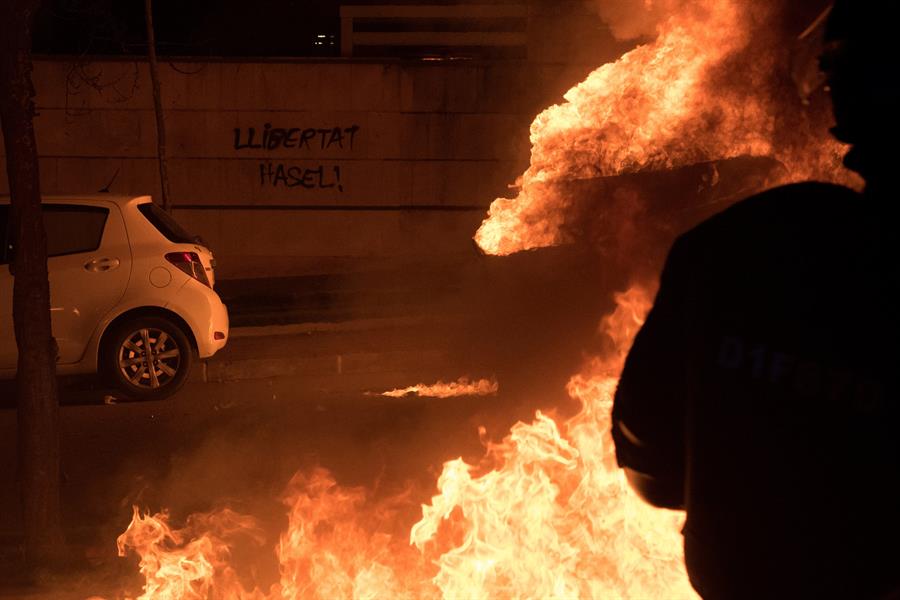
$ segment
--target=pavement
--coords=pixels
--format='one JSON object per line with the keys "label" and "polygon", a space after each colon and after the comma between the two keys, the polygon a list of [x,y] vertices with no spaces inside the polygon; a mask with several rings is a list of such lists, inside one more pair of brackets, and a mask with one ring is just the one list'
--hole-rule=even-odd
{"label": "pavement", "polygon": [[[418,491],[413,506],[428,500],[443,462],[460,456],[477,463],[486,439],[500,441],[517,420],[530,420],[536,409],[571,410],[564,383],[579,367],[605,309],[602,291],[608,282],[593,256],[557,250],[493,260],[486,256],[459,264],[369,273],[216,282],[216,288],[229,308],[232,326],[229,344],[215,356],[199,364],[183,390],[160,402],[121,402],[92,381],[65,381],[61,387],[61,442],[66,535],[77,563],[76,574],[39,585],[3,568],[13,564],[22,530],[16,480],[16,416],[12,395],[0,391],[0,598],[82,598],[98,593],[111,599],[120,582],[136,572],[132,562],[116,559],[114,541],[128,521],[132,503],[156,510],[167,506],[180,516],[218,506],[224,499],[250,513],[267,515],[272,546],[283,523],[283,508],[277,499],[294,471],[318,465],[330,470],[341,484],[397,490],[412,479]],[[385,398],[379,391],[464,377],[497,377],[501,388],[497,396],[435,399],[413,397]]]}
{"label": "pavement", "polygon": [[501,258],[475,255],[451,261],[353,273],[217,281],[216,289],[229,309],[232,328],[228,345],[198,369],[194,376],[203,382],[227,382],[297,375],[330,377],[337,386],[341,375],[356,373],[440,372],[442,364],[473,370],[490,363],[513,363],[516,369],[546,369],[552,350],[575,340],[568,330],[592,333],[605,307],[602,290],[623,284],[611,281],[595,254],[570,247],[549,249]]}
{"label": "pavement", "polygon": [[216,282],[216,290],[228,307],[233,328],[304,323],[340,322],[364,319],[398,317],[428,313],[436,304],[457,292],[463,286],[473,270],[478,270],[484,263],[484,257],[473,256],[469,258],[414,266],[402,266],[357,272],[322,274],[287,277],[269,277],[245,279],[223,279]]}
{"label": "pavement", "polygon": [[[532,373],[535,377],[558,366],[561,345],[578,343],[568,331],[592,332],[601,309],[597,291],[606,284],[596,272],[597,257],[568,249],[553,249],[498,259],[475,255],[451,261],[360,272],[249,279],[219,279],[215,289],[228,307],[231,325],[228,344],[212,357],[196,363],[189,382],[198,384],[261,382],[290,377],[309,389],[324,392],[373,391],[373,386],[386,389],[463,376],[508,376],[510,371]],[[89,376],[62,380],[61,400],[74,405],[117,402],[115,392]],[[0,382],[0,406],[12,402],[11,391]]]}
{"label": "pavement", "polygon": [[[447,345],[467,318],[462,310],[447,310],[459,288],[450,278],[392,272],[325,276],[219,281],[216,287],[229,309],[232,324],[228,344],[214,356],[195,365],[191,378],[180,392],[161,402],[130,402],[115,397],[115,392],[91,377],[63,378],[60,389],[61,415],[62,490],[67,543],[73,562],[71,572],[49,573],[34,579],[6,569],[17,562],[21,535],[15,471],[16,416],[10,387],[0,387],[0,598],[85,598],[97,594],[107,598],[119,597],[123,583],[134,579],[133,563],[116,558],[114,540],[127,523],[129,506],[134,502],[146,507],[211,507],[221,498],[243,497],[248,489],[274,502],[291,473],[312,457],[349,480],[384,470],[385,454],[397,457],[389,462],[397,465],[427,456],[423,452],[398,451],[433,429],[448,437],[452,428],[463,429],[470,435],[451,434],[478,449],[477,430],[466,422],[467,415],[496,399],[467,398],[423,408],[414,398],[391,399],[378,395],[384,390],[467,375]],[[436,455],[404,471],[429,473],[448,457]],[[347,457],[345,448],[358,449]]]}
{"label": "pavement", "polygon": [[215,287],[229,309],[231,324],[230,340],[225,348],[201,364],[193,374],[194,382],[230,382],[288,376],[303,376],[333,381],[330,388],[342,389],[341,376],[362,373],[396,373],[430,371],[437,369],[447,357],[442,349],[425,341],[446,339],[444,334],[460,326],[466,315],[458,309],[448,311],[448,306],[459,293],[467,271],[474,263],[456,263],[435,266],[364,272],[272,278],[220,280]]}

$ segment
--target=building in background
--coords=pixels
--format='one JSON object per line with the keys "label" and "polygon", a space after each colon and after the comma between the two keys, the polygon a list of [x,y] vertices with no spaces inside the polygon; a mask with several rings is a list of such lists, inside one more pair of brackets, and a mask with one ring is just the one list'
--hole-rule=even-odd
{"label": "building in background", "polygon": [[[213,246],[222,278],[387,268],[404,264],[464,260],[474,254],[471,238],[492,199],[504,195],[529,162],[528,128],[535,115],[597,66],[619,56],[625,49],[582,1],[536,0],[425,3],[228,1],[185,3],[155,0],[163,94],[167,123],[172,201],[176,217]],[[42,14],[36,40],[37,131],[44,193],[158,193],[153,106],[144,55],[142,13],[113,0],[56,0]]]}

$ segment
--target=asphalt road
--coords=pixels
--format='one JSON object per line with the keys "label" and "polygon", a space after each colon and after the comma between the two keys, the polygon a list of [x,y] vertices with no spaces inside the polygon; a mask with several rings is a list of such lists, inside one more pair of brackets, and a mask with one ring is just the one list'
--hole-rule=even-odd
{"label": "asphalt road", "polygon": [[[410,484],[421,491],[420,502],[429,496],[443,461],[462,456],[477,462],[483,451],[476,428],[486,423],[497,437],[519,417],[529,416],[511,408],[502,396],[429,399],[411,397],[396,399],[350,392],[310,392],[292,377],[271,380],[224,383],[192,383],[172,399],[156,402],[63,405],[62,410],[62,455],[64,520],[75,570],[83,581],[108,577],[111,569],[118,572],[115,539],[129,523],[132,504],[153,511],[169,508],[176,519],[225,505],[262,519],[274,541],[283,525],[284,508],[278,499],[294,472],[320,466],[327,468],[343,486],[362,485],[388,495]],[[15,481],[15,410],[0,410],[0,524],[8,545],[15,545],[20,523]],[[17,597],[15,577],[9,576],[0,588]],[[44,597],[58,597],[59,590],[52,586]]]}
{"label": "asphalt road", "polygon": [[[530,420],[537,408],[572,412],[575,408],[564,392],[564,383],[579,367],[595,339],[604,304],[600,279],[586,277],[578,258],[552,261],[547,268],[487,273],[472,278],[461,295],[423,317],[347,321],[326,326],[294,325],[278,330],[260,329],[239,334],[176,395],[160,402],[105,402],[109,390],[81,385],[63,390],[61,401],[62,494],[65,526],[74,571],[50,577],[44,587],[25,586],[9,566],[22,529],[16,482],[16,414],[9,387],[0,387],[0,597],[84,597],[92,593],[107,593],[135,571],[134,563],[116,559],[115,539],[129,523],[133,504],[152,511],[168,508],[176,522],[194,512],[228,506],[261,519],[273,545],[285,523],[285,509],[279,499],[293,473],[326,467],[342,486],[364,486],[378,496],[412,489],[408,525],[419,517],[418,506],[433,494],[442,463],[461,456],[474,463],[484,455],[483,437],[500,441],[517,420]],[[497,377],[501,391],[496,396],[431,399],[414,397],[388,398],[376,394],[391,388],[463,377]]]}

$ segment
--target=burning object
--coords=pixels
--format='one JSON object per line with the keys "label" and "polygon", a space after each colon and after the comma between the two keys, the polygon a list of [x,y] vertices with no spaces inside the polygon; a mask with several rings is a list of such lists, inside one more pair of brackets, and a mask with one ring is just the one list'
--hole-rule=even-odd
{"label": "burning object", "polygon": [[[612,398],[625,355],[652,301],[653,285],[633,285],[616,297],[617,309],[604,320],[600,331],[607,345],[568,385],[568,393],[581,402],[581,412],[561,423],[539,412],[531,423],[518,423],[501,443],[488,443],[484,461],[476,465],[457,459],[445,463],[432,500],[422,507],[421,519],[403,535],[397,534],[399,508],[408,497],[374,502],[364,490],[342,488],[325,472],[296,476],[288,494],[289,521],[277,550],[281,580],[267,592],[246,588],[223,575],[230,566],[218,565],[196,585],[220,598],[308,597],[499,598],[689,598],[695,596],[684,570],[680,530],[683,514],[653,509],[637,498],[616,466],[610,430]],[[532,164],[518,182],[518,197],[496,200],[475,238],[487,253],[501,255],[570,242],[581,214],[572,187],[613,177],[710,164],[714,175],[740,156],[777,162],[754,186],[811,178],[846,180],[839,166],[843,148],[829,138],[825,121],[801,112],[787,100],[779,78],[778,3],[701,0],[690,3],[670,2],[678,11],[659,20],[657,39],[598,69],[566,95],[566,102],[546,110],[532,124]],[[194,537],[166,547],[125,544],[142,554],[142,565],[169,565],[166,555],[146,560],[146,552],[190,557]],[[147,585],[156,585],[164,569],[144,569]],[[641,228],[625,233],[640,243]],[[591,199],[601,203],[611,198],[602,194]]]}
{"label": "burning object", "polygon": [[[623,55],[618,61],[600,67],[565,95],[565,102],[545,109],[531,125],[532,163],[517,182],[517,197],[496,199],[474,239],[486,253],[503,255],[572,241],[567,229],[578,216],[571,211],[577,198],[566,189],[569,183],[630,173],[651,172],[743,156],[770,157],[785,166],[782,176],[765,183],[770,185],[813,178],[847,181],[850,176],[840,167],[844,148],[827,133],[829,111],[806,111],[797,91],[786,90],[782,73],[791,62],[778,48],[791,46],[779,38],[780,3],[754,3],[735,0],[701,0],[683,3],[679,11],[658,23],[658,38]],[[655,2],[647,10],[660,11]]]}
{"label": "burning object", "polygon": [[381,393],[382,396],[398,398],[410,395],[433,398],[445,398],[463,396],[483,396],[496,395],[500,386],[495,378],[471,380],[467,377],[461,377],[457,381],[446,383],[442,381],[432,384],[426,384],[422,383],[404,388],[395,389]]}
{"label": "burning object", "polygon": [[252,535],[256,523],[247,516],[242,522],[231,511],[192,516],[192,522],[210,524],[206,529],[190,524],[182,531],[171,529],[166,517],[135,516],[127,532],[119,540],[120,552],[137,551],[146,582],[142,598],[433,598],[549,598],[646,597],[691,598],[695,596],[684,572],[679,532],[683,514],[656,510],[636,498],[616,466],[610,430],[610,411],[618,373],[632,338],[651,303],[647,290],[635,288],[617,297],[618,309],[603,322],[603,331],[621,351],[593,360],[584,373],[571,379],[568,392],[583,402],[582,412],[562,424],[539,412],[532,423],[518,423],[501,443],[489,444],[482,464],[468,464],[460,458],[446,463],[437,484],[438,492],[422,510],[422,517],[405,536],[396,533],[399,514],[411,499],[402,495],[375,502],[364,488],[343,488],[324,470],[296,474],[283,498],[289,509],[288,525],[274,553],[279,562],[280,580],[266,592],[245,584],[227,560],[238,532],[226,525],[238,523]]}

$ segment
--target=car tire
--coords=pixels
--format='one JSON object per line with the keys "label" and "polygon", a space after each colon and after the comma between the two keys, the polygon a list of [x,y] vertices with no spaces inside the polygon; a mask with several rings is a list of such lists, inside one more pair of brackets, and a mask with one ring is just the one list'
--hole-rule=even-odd
{"label": "car tire", "polygon": [[[165,317],[146,316],[127,321],[118,325],[105,336],[100,355],[100,372],[125,398],[137,400],[155,400],[165,398],[177,392],[186,382],[194,361],[194,351],[187,336],[180,326]],[[149,354],[143,349],[149,346],[151,350]]]}

